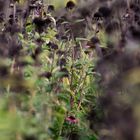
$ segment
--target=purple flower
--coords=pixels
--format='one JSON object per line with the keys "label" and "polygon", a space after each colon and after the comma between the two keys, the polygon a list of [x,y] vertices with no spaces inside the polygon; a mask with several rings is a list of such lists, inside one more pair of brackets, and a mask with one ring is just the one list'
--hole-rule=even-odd
{"label": "purple flower", "polygon": [[73,116],[69,116],[66,118],[66,122],[67,121],[70,123],[74,123],[72,124],[78,123],[78,119],[77,119]]}

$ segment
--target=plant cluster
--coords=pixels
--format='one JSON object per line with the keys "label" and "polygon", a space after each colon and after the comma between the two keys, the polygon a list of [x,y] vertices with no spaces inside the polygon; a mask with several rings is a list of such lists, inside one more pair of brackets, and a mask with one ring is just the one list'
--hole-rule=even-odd
{"label": "plant cluster", "polygon": [[0,97],[0,138],[3,140],[119,140],[137,140],[140,138],[139,133],[139,100],[140,82],[139,78],[140,72],[140,47],[139,43],[140,35],[140,4],[139,0],[134,0],[130,1],[120,0],[108,1],[98,0],[90,1],[92,0],[67,1],[65,6],[60,8],[44,0],[0,0]]}

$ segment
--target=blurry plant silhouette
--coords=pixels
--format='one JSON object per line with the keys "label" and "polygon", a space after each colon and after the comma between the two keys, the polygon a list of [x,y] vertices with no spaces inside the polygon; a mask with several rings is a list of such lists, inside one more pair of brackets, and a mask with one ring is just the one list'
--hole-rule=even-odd
{"label": "blurry plant silhouette", "polygon": [[140,140],[140,114],[139,109],[140,105],[139,101],[140,81],[140,28],[139,24],[140,20],[140,0],[132,0],[128,1],[124,0],[105,1],[101,0],[78,0],[64,1],[34,0],[26,1],[21,0],[17,1],[13,0],[0,1],[0,98],[0,138],[3,140],[93,140]]}

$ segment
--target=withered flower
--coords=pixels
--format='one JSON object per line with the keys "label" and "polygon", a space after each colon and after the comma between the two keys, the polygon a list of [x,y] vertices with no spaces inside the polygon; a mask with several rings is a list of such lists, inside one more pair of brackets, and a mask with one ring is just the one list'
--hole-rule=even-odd
{"label": "withered flower", "polygon": [[48,12],[52,12],[56,10],[55,9],[54,5],[48,5],[48,9],[47,10]]}
{"label": "withered flower", "polygon": [[58,45],[54,43],[50,42],[46,45],[50,48],[48,49],[57,50],[58,49]]}
{"label": "withered flower", "polygon": [[66,9],[70,9],[71,10],[75,7],[75,3],[72,1],[68,1],[66,5]]}
{"label": "withered flower", "polygon": [[103,18],[104,16],[105,18],[110,16],[111,14],[111,9],[107,7],[103,7],[105,6],[101,7],[97,10],[102,14]]}

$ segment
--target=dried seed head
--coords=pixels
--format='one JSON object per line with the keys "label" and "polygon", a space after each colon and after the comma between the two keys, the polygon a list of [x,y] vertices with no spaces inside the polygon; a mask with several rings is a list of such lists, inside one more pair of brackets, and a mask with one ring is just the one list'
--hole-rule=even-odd
{"label": "dried seed head", "polygon": [[50,42],[46,45],[50,48],[48,49],[57,50],[58,49],[58,45],[54,43]]}
{"label": "dried seed head", "polygon": [[52,77],[52,73],[50,72],[45,72],[43,73],[38,76],[43,77],[50,79]]}
{"label": "dried seed head", "polygon": [[41,27],[45,25],[45,21],[41,18],[39,17],[37,17],[33,19],[33,22],[36,26]]}
{"label": "dried seed head", "polygon": [[7,76],[9,72],[8,71],[8,67],[4,66],[0,66],[0,77],[6,77]]}
{"label": "dried seed head", "polygon": [[100,42],[98,38],[97,37],[93,37],[89,40],[94,44],[96,44]]}
{"label": "dried seed head", "polygon": [[138,5],[132,3],[131,5],[130,3],[130,9],[136,13],[140,12],[140,9]]}
{"label": "dried seed head", "polygon": [[70,9],[71,10],[75,7],[75,3],[72,1],[68,1],[66,5],[66,9]]}
{"label": "dried seed head", "polygon": [[103,15],[99,12],[96,12],[93,17],[96,18],[101,18],[102,16]]}
{"label": "dried seed head", "polygon": [[97,10],[101,13],[102,16],[106,18],[107,16],[108,18],[111,14],[111,9],[107,7],[101,7]]}
{"label": "dried seed head", "polygon": [[55,9],[54,5],[48,5],[48,9],[47,10],[48,12],[52,12],[56,10]]}
{"label": "dried seed head", "polygon": [[131,34],[134,39],[140,39],[140,30],[133,26],[131,26],[130,25],[129,30]]}
{"label": "dried seed head", "polygon": [[66,66],[66,59],[65,58],[61,58],[58,63],[60,66],[61,67]]}

